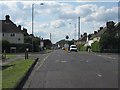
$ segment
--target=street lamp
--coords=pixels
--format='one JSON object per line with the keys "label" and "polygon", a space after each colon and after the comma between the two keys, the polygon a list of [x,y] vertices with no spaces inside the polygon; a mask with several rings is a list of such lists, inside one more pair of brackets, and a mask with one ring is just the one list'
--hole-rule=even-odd
{"label": "street lamp", "polygon": [[34,4],[32,4],[32,53],[34,51],[33,42],[33,36],[34,24]]}
{"label": "street lamp", "polygon": [[[34,52],[33,40],[34,34],[33,36],[34,32],[34,4],[32,4],[32,52]],[[45,5],[42,3],[40,3],[40,5]]]}
{"label": "street lamp", "polygon": [[80,17],[78,17],[78,41],[80,38]]}

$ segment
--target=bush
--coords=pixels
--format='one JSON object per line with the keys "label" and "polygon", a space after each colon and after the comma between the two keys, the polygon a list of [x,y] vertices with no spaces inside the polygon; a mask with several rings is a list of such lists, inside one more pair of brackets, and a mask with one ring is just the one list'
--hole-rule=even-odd
{"label": "bush", "polygon": [[11,51],[10,50],[10,43],[8,41],[4,40],[2,40],[2,52],[5,50],[7,52]]}
{"label": "bush", "polygon": [[91,44],[91,48],[93,52],[100,52],[101,50],[100,43],[97,41],[95,41],[95,42]]}
{"label": "bush", "polygon": [[80,51],[86,51],[87,48],[82,44],[81,46],[80,44]]}

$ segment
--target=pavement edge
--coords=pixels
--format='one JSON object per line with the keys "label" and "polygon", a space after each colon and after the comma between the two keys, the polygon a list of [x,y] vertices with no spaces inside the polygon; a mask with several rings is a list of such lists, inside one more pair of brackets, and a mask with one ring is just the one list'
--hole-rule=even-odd
{"label": "pavement edge", "polygon": [[26,73],[21,79],[20,82],[19,81],[14,90],[22,90],[22,88],[26,81],[30,75],[34,67],[39,59],[40,58],[36,58],[34,62]]}

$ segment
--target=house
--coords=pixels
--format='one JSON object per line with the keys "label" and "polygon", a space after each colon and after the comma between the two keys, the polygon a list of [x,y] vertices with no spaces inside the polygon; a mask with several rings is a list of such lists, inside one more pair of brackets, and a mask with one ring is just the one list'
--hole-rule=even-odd
{"label": "house", "polygon": [[101,28],[97,31],[94,31],[94,35],[91,35],[93,36],[89,39],[92,40],[94,41],[92,42],[98,41],[99,42],[102,34],[104,34],[107,29],[107,27],[102,28],[104,27],[99,27]]}
{"label": "house", "polygon": [[[19,44],[24,44],[24,35],[21,29],[21,26],[20,25],[18,26],[15,24],[10,20],[10,16],[8,15],[6,15],[5,18],[5,20],[0,20],[2,27],[2,40],[8,41],[10,44]],[[15,45],[14,46],[10,45],[10,52],[14,52],[15,53],[17,48],[16,47]]]}
{"label": "house", "polygon": [[5,20],[1,20],[2,22],[2,40],[6,40],[11,43],[19,44],[23,44],[24,42],[24,35],[21,30],[21,26],[19,25],[17,28],[16,24],[15,24],[10,20],[10,16],[8,15],[6,15],[6,19]]}
{"label": "house", "polygon": [[81,35],[81,37],[79,41],[80,44],[85,44],[87,40],[87,33],[83,33],[85,34]]}

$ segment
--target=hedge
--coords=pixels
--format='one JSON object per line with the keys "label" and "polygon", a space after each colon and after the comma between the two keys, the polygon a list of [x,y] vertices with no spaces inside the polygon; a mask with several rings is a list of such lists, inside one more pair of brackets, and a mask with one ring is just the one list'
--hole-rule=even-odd
{"label": "hedge", "polygon": [[84,45],[80,45],[80,51],[86,51],[86,47]]}
{"label": "hedge", "polygon": [[101,50],[100,43],[97,41],[95,41],[95,42],[91,44],[91,48],[93,52],[100,52]]}

